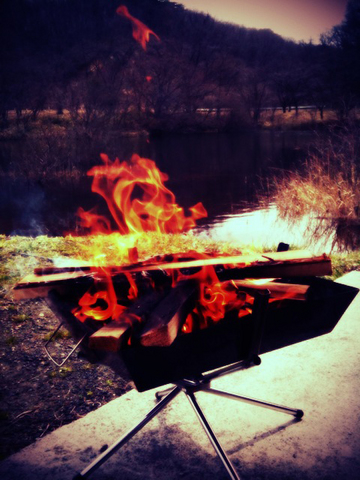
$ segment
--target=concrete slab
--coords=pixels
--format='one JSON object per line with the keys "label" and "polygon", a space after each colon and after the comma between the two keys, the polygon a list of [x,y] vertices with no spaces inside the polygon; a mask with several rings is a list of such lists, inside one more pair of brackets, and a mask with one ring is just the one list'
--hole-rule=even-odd
{"label": "concrete slab", "polygon": [[[214,430],[242,479],[356,480],[360,471],[360,382],[359,378],[360,336],[360,295],[358,295],[332,333],[263,355],[261,365],[220,378],[211,383],[213,387],[303,409],[306,415],[300,422],[284,414],[200,392],[196,396]],[[216,456],[185,395],[181,393],[166,409],[90,477],[99,480],[121,479],[126,480],[149,479],[164,480],[181,478],[187,480],[203,478],[211,480],[228,479],[224,467]],[[103,445],[109,445],[137,423],[155,405],[154,390],[142,393],[132,391],[79,420],[61,428],[0,463],[0,479],[5,480],[21,479],[32,480],[61,480],[70,479],[96,457]],[[342,278],[339,282],[360,288],[360,272],[352,272]]]}

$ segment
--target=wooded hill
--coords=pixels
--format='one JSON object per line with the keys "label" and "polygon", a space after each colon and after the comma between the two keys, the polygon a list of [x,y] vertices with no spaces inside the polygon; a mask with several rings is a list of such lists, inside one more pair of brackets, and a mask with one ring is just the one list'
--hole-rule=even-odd
{"label": "wooded hill", "polygon": [[[330,32],[324,32],[321,45],[298,43],[283,38],[269,30],[255,30],[216,21],[207,15],[186,10],[182,5],[164,0],[2,0],[0,7],[0,120],[2,128],[8,126],[8,110],[15,110],[18,121],[32,121],[44,108],[54,108],[61,114],[66,108],[74,121],[89,125],[112,125],[119,129],[182,130],[208,128],[210,123],[221,129],[234,129],[257,122],[263,108],[280,107],[284,110],[302,105],[315,105],[322,115],[324,107],[335,109],[341,119],[358,105],[360,96],[360,42],[359,38],[360,8],[358,1],[350,0],[345,21]],[[131,24],[128,19],[115,13],[120,4],[126,5],[132,15],[142,21],[161,38],[160,42],[152,35],[146,51],[133,39]]]}

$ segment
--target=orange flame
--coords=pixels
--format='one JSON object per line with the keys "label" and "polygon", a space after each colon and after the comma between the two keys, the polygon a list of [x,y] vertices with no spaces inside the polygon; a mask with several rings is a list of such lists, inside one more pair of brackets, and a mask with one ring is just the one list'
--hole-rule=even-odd
{"label": "orange flame", "polygon": [[[94,278],[94,284],[90,290],[83,295],[79,302],[79,306],[75,308],[72,312],[82,323],[89,318],[99,321],[104,321],[109,319],[117,321],[122,313],[126,310],[126,306],[119,303],[113,284],[110,271],[105,268],[93,268]],[[131,275],[125,274],[129,282],[130,286],[125,300],[134,300],[138,294],[138,289]]]}
{"label": "orange flame", "polygon": [[[103,197],[111,214],[111,219],[97,213],[93,210],[86,212],[83,208],[78,211],[82,226],[97,234],[113,234],[112,222],[120,234],[139,234],[149,231],[166,234],[186,232],[195,226],[197,220],[207,215],[205,208],[199,203],[189,209],[189,213],[185,216],[184,209],[176,203],[175,195],[163,184],[169,177],[157,168],[153,161],[134,154],[129,162],[120,162],[118,158],[112,162],[106,154],[100,154],[104,164],[92,168],[87,174],[93,177],[92,190]],[[172,262],[173,269],[167,271],[174,287],[178,282],[189,279],[196,280],[199,285],[199,294],[195,308],[188,316],[183,327],[183,332],[189,332],[196,328],[203,328],[224,318],[229,311],[235,311],[238,317],[251,314],[254,297],[245,291],[234,281],[220,282],[213,265],[204,265],[185,269],[181,269],[181,262],[186,261],[208,259],[210,255],[194,251],[183,254],[165,255],[147,260],[166,269],[165,264]],[[125,309],[138,297],[138,286],[130,273],[126,274],[127,282],[122,298],[118,298],[113,283],[111,269],[104,266],[93,268],[94,284],[91,288],[81,299],[78,307],[72,312],[81,321],[85,321],[89,318],[100,321],[115,320],[123,320]],[[138,262],[137,248],[128,249],[129,262]],[[103,261],[101,247],[96,252],[95,260]],[[149,277],[150,288],[155,290],[158,288]],[[263,280],[256,280],[249,284],[258,285]],[[281,297],[286,298],[286,294]]]}
{"label": "orange flame", "polygon": [[139,20],[131,15],[128,10],[126,6],[122,5],[117,8],[116,13],[119,15],[129,19],[131,21],[133,38],[141,45],[144,50],[146,50],[146,45],[150,39],[150,35],[153,35],[160,42],[160,38],[156,34],[143,23]]}
{"label": "orange flame", "polygon": [[84,322],[89,317],[101,321],[107,320],[109,318],[116,319],[125,309],[125,307],[118,305],[115,291],[113,287],[113,283],[109,277],[109,273],[104,270],[102,272],[98,271],[99,277],[95,283],[97,289],[93,294],[89,291],[85,293],[79,302],[79,308],[74,309],[73,313],[80,321]]}
{"label": "orange flame", "polygon": [[[173,285],[182,280],[189,279],[189,278],[198,280],[200,287],[200,292],[198,301],[196,306],[192,313],[188,316],[183,328],[183,332],[190,332],[194,329],[195,325],[199,328],[203,328],[224,318],[227,312],[234,309],[238,311],[238,316],[242,316],[244,313],[242,309],[247,301],[251,303],[251,297],[245,294],[240,294],[235,285],[231,282],[220,282],[213,266],[204,266],[194,273],[182,273],[180,269],[172,271],[173,279]],[[193,251],[186,254],[186,259],[204,259],[211,257],[207,254]],[[182,256],[178,255],[173,258],[175,262],[180,260]]]}
{"label": "orange flame", "polygon": [[[101,154],[104,165],[94,167],[87,174],[94,177],[92,191],[101,195],[105,200],[119,231],[121,234],[138,233],[149,231],[155,231],[163,233],[176,233],[185,232],[196,226],[196,220],[204,217],[208,214],[200,202],[189,209],[190,213],[187,217],[183,209],[176,203],[174,194],[164,186],[164,182],[168,179],[167,175],[161,172],[152,160],[142,158],[137,155],[133,155],[130,163],[120,162],[117,158],[112,164],[107,155]],[[105,217],[96,214],[92,211],[86,212],[81,208],[77,213],[81,219],[81,225],[91,229],[92,233],[109,233],[110,221]]]}
{"label": "orange flame", "polygon": [[[105,201],[120,234],[141,233],[148,231],[154,231],[162,233],[178,233],[187,231],[196,225],[196,220],[206,216],[207,212],[200,202],[189,209],[189,214],[185,216],[184,209],[176,203],[175,196],[163,183],[169,178],[158,169],[153,161],[133,155],[130,162],[120,162],[118,158],[112,163],[106,154],[102,154],[103,165],[93,167],[87,174],[93,177],[92,191],[101,195]],[[111,319],[116,321],[125,308],[116,296],[112,281],[110,270],[103,266],[101,269],[94,267],[93,271],[95,279],[95,283],[92,289],[83,296],[73,313],[79,320],[84,321],[88,318],[102,321]],[[78,214],[82,226],[90,230],[92,234],[112,234],[111,220],[102,215],[96,213],[92,210],[87,212],[80,207]],[[126,276],[130,285],[126,300],[134,300],[138,293],[135,281],[130,274]],[[131,247],[128,251],[130,261],[135,261],[137,257],[137,250]],[[97,250],[96,255],[97,260],[102,257]]]}

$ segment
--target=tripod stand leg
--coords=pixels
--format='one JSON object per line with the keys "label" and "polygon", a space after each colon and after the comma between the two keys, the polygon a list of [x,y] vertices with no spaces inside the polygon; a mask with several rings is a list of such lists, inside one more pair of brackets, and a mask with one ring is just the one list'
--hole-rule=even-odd
{"label": "tripod stand leg", "polygon": [[170,392],[172,391],[174,387],[171,387],[164,390],[158,391],[155,393],[155,397],[157,400],[161,400],[164,397]]}
{"label": "tripod stand leg", "polygon": [[168,395],[159,402],[153,409],[149,411],[140,423],[138,424],[101,454],[80,473],[75,476],[73,480],[78,480],[86,478],[95,470],[98,468],[107,460],[119,449],[124,445],[139,431],[153,418],[164,408],[166,407],[168,403],[176,397],[181,391],[180,387],[174,387]]}
{"label": "tripod stand leg", "polygon": [[304,413],[302,410],[288,407],[267,402],[264,401],[226,392],[221,390],[217,390],[210,387],[203,387],[202,391],[227,398],[228,398],[259,406],[292,415],[299,419],[303,417]]}
{"label": "tripod stand leg", "polygon": [[186,390],[185,389],[185,393],[199,420],[207,435],[217,454],[220,458],[228,473],[231,480],[240,480],[240,478],[237,474],[230,460],[223,449],[218,440],[215,434],[211,428],[194,395],[192,391]]}

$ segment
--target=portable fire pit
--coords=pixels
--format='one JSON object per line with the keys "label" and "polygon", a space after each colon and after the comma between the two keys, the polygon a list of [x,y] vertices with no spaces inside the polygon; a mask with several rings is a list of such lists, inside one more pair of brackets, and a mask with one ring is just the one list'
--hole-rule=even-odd
{"label": "portable fire pit", "polygon": [[[44,296],[62,324],[68,327],[87,360],[109,365],[116,373],[133,380],[139,392],[170,383],[175,386],[156,394],[159,403],[145,416],[143,420],[104,452],[74,478],[86,478],[128,441],[181,392],[185,393],[231,479],[240,479],[196,401],[195,393],[200,391],[253,404],[292,415],[299,419],[304,415],[302,410],[213,389],[210,385],[211,380],[237,370],[260,364],[259,355],[330,332],[336,324],[357,293],[357,289],[317,277],[331,274],[331,261],[326,255],[315,257],[306,252],[275,252],[249,257],[217,257],[201,259],[164,257],[121,267],[108,267],[107,271],[111,273],[112,287],[118,298],[117,307],[122,306],[117,321],[106,319],[94,320],[109,308],[100,294],[91,306],[87,297],[95,286],[104,282],[100,269],[94,267],[38,269],[15,286],[14,293],[17,299]],[[225,293],[229,292],[234,308],[224,309],[223,317],[204,325],[199,321],[199,297],[207,291],[203,284],[207,279],[198,275],[209,268],[214,272]],[[79,305],[90,307],[92,316],[83,317]],[[130,301],[128,294],[136,284],[140,294]],[[172,281],[174,271],[181,272],[181,280],[174,285]],[[55,360],[49,350],[49,341],[46,346],[47,355],[58,365],[63,364]]]}

